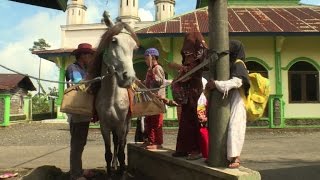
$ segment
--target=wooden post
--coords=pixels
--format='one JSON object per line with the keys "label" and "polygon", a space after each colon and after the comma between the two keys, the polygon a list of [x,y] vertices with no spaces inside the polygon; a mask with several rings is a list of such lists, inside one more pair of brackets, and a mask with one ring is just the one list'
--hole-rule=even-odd
{"label": "wooden post", "polygon": [[[210,93],[209,106],[209,150],[208,165],[214,167],[227,167],[227,141],[228,125],[230,114],[230,106],[228,97],[222,98],[223,94],[215,90]],[[209,22],[209,47],[214,50],[218,52],[218,53],[229,49],[229,38],[228,23],[227,4],[227,0],[208,0]],[[218,80],[228,80],[230,72],[229,71],[229,55],[225,55],[214,63],[211,59],[210,66],[210,78]]]}

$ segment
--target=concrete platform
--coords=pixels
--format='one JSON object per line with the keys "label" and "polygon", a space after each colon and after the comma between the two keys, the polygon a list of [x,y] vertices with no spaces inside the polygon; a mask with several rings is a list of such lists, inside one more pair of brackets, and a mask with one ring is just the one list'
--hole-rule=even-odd
{"label": "concrete platform", "polygon": [[204,180],[202,179],[211,180],[260,180],[261,178],[259,172],[243,167],[238,168],[240,169],[218,168],[213,168],[208,166],[204,163],[204,159],[195,160],[191,161],[184,158],[175,158],[170,155],[175,151],[169,149],[153,150],[147,150],[140,147],[139,148],[139,144],[128,144],[128,169],[129,173],[134,175],[139,176],[147,177],[154,180]]}

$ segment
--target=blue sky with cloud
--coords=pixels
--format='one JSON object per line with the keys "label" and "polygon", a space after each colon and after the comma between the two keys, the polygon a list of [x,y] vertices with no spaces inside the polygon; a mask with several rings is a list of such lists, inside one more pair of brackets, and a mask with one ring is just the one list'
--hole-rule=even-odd
{"label": "blue sky with cloud", "polygon": [[[64,25],[66,22],[66,16],[65,12],[39,7],[18,3],[6,0],[0,0],[0,32],[1,36],[0,41],[0,64],[32,76],[38,76],[38,68],[40,60],[36,55],[32,55],[28,49],[33,46],[33,42],[43,37],[51,46],[51,48],[55,49],[60,47],[60,25]],[[112,18],[116,18],[118,14],[119,2],[118,0],[86,0],[87,10],[87,17],[88,23],[96,23],[100,21],[103,10],[108,10],[110,13]],[[154,15],[155,9],[153,0],[139,0],[139,15],[142,21],[150,21],[154,20]],[[42,69],[41,74],[42,78],[54,80],[58,80],[58,69],[53,63],[43,60],[42,61]],[[195,9],[196,0],[176,0],[175,14],[178,15]],[[301,3],[309,4],[320,5],[320,0],[302,0]],[[43,83],[46,87],[58,86],[55,84]],[[9,72],[0,67],[0,73],[9,73]],[[38,85],[33,81],[36,87]]]}

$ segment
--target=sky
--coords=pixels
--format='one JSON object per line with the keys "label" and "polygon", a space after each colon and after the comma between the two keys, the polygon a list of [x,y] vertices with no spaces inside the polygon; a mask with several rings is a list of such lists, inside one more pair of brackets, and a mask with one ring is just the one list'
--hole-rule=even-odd
{"label": "sky", "polygon": [[[66,13],[62,11],[23,4],[6,0],[0,0],[0,64],[16,71],[33,76],[39,77],[39,70],[40,58],[37,56],[30,53],[29,48],[33,47],[33,42],[41,38],[45,39],[48,44],[51,45],[51,49],[56,49],[60,48],[60,36],[61,30],[60,25],[66,25]],[[87,23],[99,23],[104,10],[109,11],[112,18],[114,19],[118,16],[119,0],[85,0],[87,8]],[[142,21],[150,21],[154,20],[154,0],[139,0],[139,15]],[[53,63],[45,60],[41,60],[41,78],[52,80],[58,80],[58,67]],[[175,15],[186,13],[195,9],[196,0],[176,0],[175,11]],[[320,5],[320,0],[302,0],[299,2],[306,4]],[[57,84],[43,82],[46,91],[48,92],[48,87],[57,87]],[[0,68],[0,73],[13,73],[1,67]],[[39,85],[33,80],[35,87]]]}

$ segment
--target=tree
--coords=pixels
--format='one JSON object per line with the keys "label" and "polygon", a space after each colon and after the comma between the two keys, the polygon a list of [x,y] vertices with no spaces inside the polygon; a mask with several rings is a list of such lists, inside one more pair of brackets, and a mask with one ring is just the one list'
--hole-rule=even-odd
{"label": "tree", "polygon": [[[32,48],[29,48],[29,51],[32,52],[36,50],[46,50],[46,49],[51,47],[50,45],[46,43],[46,42],[43,38],[39,38],[41,39],[38,39],[38,41],[34,41],[33,46]],[[43,88],[40,82],[41,81],[39,80],[37,81],[39,85],[38,93],[40,96],[40,89],[41,91],[42,89],[43,93],[46,93]],[[40,79],[41,69],[41,59],[40,57],[39,68],[39,79]]]}
{"label": "tree", "polygon": [[[38,80],[39,87],[38,91],[39,89],[38,95],[32,97],[32,105],[33,113],[37,114],[40,113],[44,113],[49,112],[50,108],[49,107],[48,97],[41,84],[40,80],[39,80]],[[42,38],[41,38],[37,40],[39,41],[34,41],[33,43],[33,47],[28,49],[31,52],[38,50],[47,50],[45,49],[52,47]],[[39,78],[40,79],[41,71],[41,59],[40,57],[39,68]],[[41,89],[43,93],[39,93]]]}
{"label": "tree", "polygon": [[46,43],[46,42],[43,38],[39,38],[41,39],[38,39],[38,41],[34,41],[33,46],[32,48],[29,48],[29,52],[30,50],[31,52],[37,50],[46,50],[46,49],[51,47],[50,45]]}

